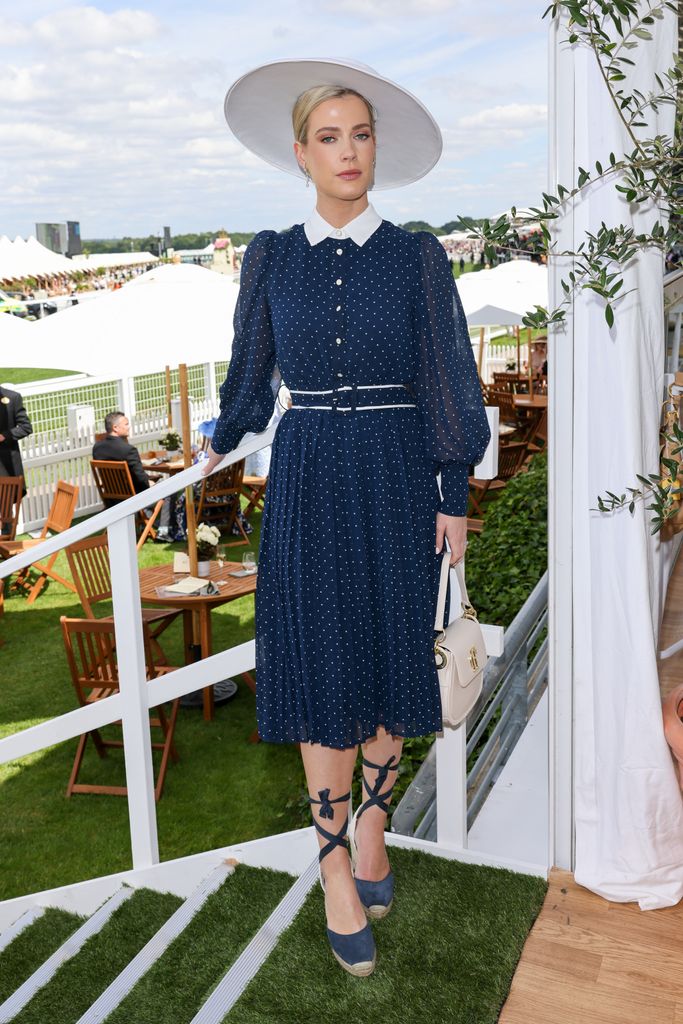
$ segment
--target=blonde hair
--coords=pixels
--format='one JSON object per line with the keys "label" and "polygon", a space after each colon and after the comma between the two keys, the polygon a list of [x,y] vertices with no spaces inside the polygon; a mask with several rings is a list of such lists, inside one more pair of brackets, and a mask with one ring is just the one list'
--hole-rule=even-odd
{"label": "blonde hair", "polygon": [[309,88],[299,95],[292,109],[292,122],[295,140],[304,146],[307,142],[308,123],[311,114],[316,107],[326,100],[351,95],[356,96],[364,102],[368,110],[372,137],[375,138],[376,116],[373,106],[362,94],[351,88],[329,85],[321,85]]}

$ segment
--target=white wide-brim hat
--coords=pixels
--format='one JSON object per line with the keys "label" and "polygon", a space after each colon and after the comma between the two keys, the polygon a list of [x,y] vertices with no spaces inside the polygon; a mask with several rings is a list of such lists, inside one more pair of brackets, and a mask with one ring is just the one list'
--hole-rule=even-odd
{"label": "white wide-brim hat", "polygon": [[292,109],[301,92],[318,85],[334,85],[353,89],[366,98],[375,108],[377,141],[374,189],[385,189],[410,184],[427,174],[439,159],[443,146],[441,132],[435,120],[423,104],[407,90],[380,75],[370,67],[349,60],[288,58],[263,64],[238,78],[228,90],[224,104],[225,117],[232,132],[245,147],[272,165],[299,176],[303,175],[293,150]]}

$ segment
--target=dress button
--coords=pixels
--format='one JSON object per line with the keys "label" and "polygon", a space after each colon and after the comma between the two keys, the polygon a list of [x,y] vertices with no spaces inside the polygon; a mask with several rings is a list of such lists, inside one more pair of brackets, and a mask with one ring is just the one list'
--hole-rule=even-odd
{"label": "dress button", "polygon": [[339,248],[337,248],[336,253],[338,255],[342,255],[343,253],[343,249]]}
{"label": "dress button", "polygon": [[341,344],[342,343],[342,339],[340,338],[336,338],[336,342],[337,344]]}
{"label": "dress button", "polygon": [[337,376],[339,378],[343,377],[343,373],[338,371]]}
{"label": "dress button", "polygon": [[335,283],[338,285],[338,286],[342,284],[342,279],[337,279]]}
{"label": "dress button", "polygon": [[339,305],[336,307],[336,311],[340,311],[341,309],[341,305]]}
{"label": "dress button", "polygon": [[342,237],[342,233],[343,233],[341,229],[336,229],[334,233],[336,237]]}

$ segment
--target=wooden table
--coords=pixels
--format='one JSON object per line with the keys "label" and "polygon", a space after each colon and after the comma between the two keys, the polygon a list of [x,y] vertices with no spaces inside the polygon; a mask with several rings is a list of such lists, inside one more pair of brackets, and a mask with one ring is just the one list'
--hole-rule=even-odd
{"label": "wooden table", "polygon": [[[202,658],[208,658],[212,653],[211,611],[215,608],[241,597],[256,593],[257,574],[241,577],[228,576],[228,570],[242,570],[242,563],[225,561],[222,568],[214,560],[210,564],[210,579],[215,582],[221,581],[218,594],[212,595],[188,596],[183,595],[159,596],[156,588],[166,587],[185,578],[187,574],[174,574],[172,563],[143,568],[139,571],[141,600],[143,604],[180,609],[183,613],[184,641],[186,664],[192,660],[190,654],[193,642],[192,615],[197,612],[199,620],[199,642]],[[210,721],[214,715],[213,686],[204,688],[204,719]],[[249,687],[255,693],[255,681],[251,673],[243,672],[242,676]]]}
{"label": "wooden table", "polygon": [[524,409],[543,410],[548,408],[548,395],[536,395],[530,396],[527,394],[513,395],[513,401],[515,406]]}
{"label": "wooden table", "polygon": [[161,457],[160,454],[154,451],[150,451],[141,454],[141,461],[143,468],[146,472],[160,473],[169,475],[173,475],[182,471],[185,467],[182,455],[178,456],[171,461],[166,459],[160,462],[155,462],[156,459]]}
{"label": "wooden table", "polygon": [[523,394],[513,396],[513,402],[515,407],[529,414],[530,424],[524,439],[528,443],[532,441],[538,429],[540,423],[548,407],[548,395],[533,395]]}

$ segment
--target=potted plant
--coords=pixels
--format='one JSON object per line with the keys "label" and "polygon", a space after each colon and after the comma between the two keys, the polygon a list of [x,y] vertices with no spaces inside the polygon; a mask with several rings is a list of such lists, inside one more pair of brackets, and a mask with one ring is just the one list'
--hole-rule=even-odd
{"label": "potted plant", "polygon": [[217,527],[204,523],[200,523],[197,527],[195,536],[196,540],[198,563],[198,576],[203,577],[208,577],[210,573],[210,560],[215,557],[217,546],[220,540],[220,532]]}
{"label": "potted plant", "polygon": [[178,432],[174,430],[169,430],[159,441],[160,445],[167,453],[171,457],[177,454],[181,446],[181,438]]}

